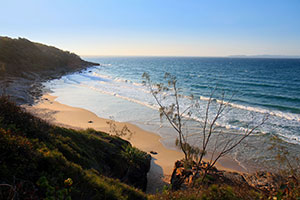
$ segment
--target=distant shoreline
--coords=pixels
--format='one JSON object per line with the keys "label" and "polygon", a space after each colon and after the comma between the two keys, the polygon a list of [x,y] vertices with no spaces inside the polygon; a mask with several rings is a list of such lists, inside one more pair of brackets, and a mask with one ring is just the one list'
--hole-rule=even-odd
{"label": "distant shoreline", "polygon": [[300,56],[296,56],[280,55],[231,55],[226,57],[231,58],[260,58],[265,59],[263,58],[268,59],[300,59]]}

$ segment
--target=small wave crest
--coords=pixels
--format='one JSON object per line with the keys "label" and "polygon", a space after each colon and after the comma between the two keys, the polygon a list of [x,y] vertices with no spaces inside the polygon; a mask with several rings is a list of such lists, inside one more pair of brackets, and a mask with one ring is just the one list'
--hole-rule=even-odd
{"label": "small wave crest", "polygon": [[[267,114],[290,120],[299,121],[300,123],[300,115],[298,114],[289,113],[278,111],[273,111],[261,108],[249,106],[238,104],[226,102],[224,103],[228,103],[229,106],[235,108],[246,110],[251,112],[255,112],[263,114]],[[209,101],[210,98],[201,96],[200,99],[200,100]],[[213,99],[219,103],[221,103],[221,100],[215,99]]]}
{"label": "small wave crest", "polygon": [[104,90],[101,89],[96,87],[90,86],[84,84],[80,84],[79,86],[84,87],[86,87],[90,89],[94,90],[98,92],[102,92],[101,93],[110,95],[115,96],[119,98],[121,98],[128,101],[142,105],[148,107],[152,109],[158,110],[159,108],[158,106],[151,104],[141,101],[137,100],[133,98],[126,97],[114,92],[111,92]]}
{"label": "small wave crest", "polygon": [[[114,96],[134,103],[142,105],[155,110],[159,108],[156,103],[148,88],[140,83],[118,77],[114,77],[100,73],[96,70],[92,70],[85,73],[73,75],[68,75],[62,78],[69,84],[75,84],[81,87],[86,87],[95,91]],[[296,114],[281,112],[282,111],[269,110],[262,108],[226,102],[229,107],[233,108],[234,112],[231,112],[228,119],[221,119],[216,125],[237,134],[244,134],[248,129],[242,125],[246,123],[251,122],[244,119],[246,116],[253,112],[261,114],[260,117],[266,114],[268,114],[274,117],[270,121],[270,125],[267,125],[267,128],[264,127],[258,131],[259,134],[263,134],[272,132],[272,130],[279,134],[283,132],[281,136],[285,141],[293,143],[300,143],[300,136],[295,135],[283,128],[279,127],[279,123],[286,127],[292,127],[300,121],[300,115]],[[181,107],[184,110],[191,102],[191,98],[188,96],[182,96]],[[202,109],[206,106],[208,100],[209,102],[209,97],[200,96],[200,98]],[[184,114],[185,119],[189,117],[196,121],[201,122],[204,120],[196,115],[189,116]],[[166,100],[166,105],[172,102],[172,95],[169,94],[170,98]],[[221,103],[221,99],[213,99],[214,102]],[[230,123],[233,117],[237,123]],[[204,113],[206,109],[198,111],[200,113]]]}
{"label": "small wave crest", "polygon": [[102,64],[101,62],[100,66],[111,67],[113,65],[111,64]]}

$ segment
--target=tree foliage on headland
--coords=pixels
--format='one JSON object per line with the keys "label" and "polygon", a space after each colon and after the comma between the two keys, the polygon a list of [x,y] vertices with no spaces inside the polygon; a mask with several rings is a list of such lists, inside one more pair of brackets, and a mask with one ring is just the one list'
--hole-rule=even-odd
{"label": "tree foliage on headland", "polygon": [[8,74],[16,76],[21,75],[25,72],[45,72],[53,70],[70,71],[78,69],[82,69],[84,67],[99,64],[88,62],[83,60],[76,54],[61,50],[57,48],[38,43],[32,42],[24,38],[13,39],[8,37],[0,37],[0,75]]}

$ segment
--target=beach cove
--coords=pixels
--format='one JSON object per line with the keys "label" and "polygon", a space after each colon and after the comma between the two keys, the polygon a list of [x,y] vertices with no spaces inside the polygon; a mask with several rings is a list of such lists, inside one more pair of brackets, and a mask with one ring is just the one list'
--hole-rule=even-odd
{"label": "beach cove", "polygon": [[[167,185],[170,180],[175,161],[183,159],[183,153],[175,150],[166,148],[160,141],[161,137],[157,134],[146,131],[133,124],[127,123],[114,122],[118,129],[122,129],[126,125],[133,133],[133,134],[129,141],[134,146],[150,154],[150,152],[155,152],[152,154],[151,167],[148,176],[147,193],[154,193],[158,190],[160,191],[164,185]],[[110,128],[107,122],[112,120],[99,117],[95,114],[85,109],[73,107],[59,103],[54,99],[58,98],[49,94],[45,94],[37,103],[32,106],[25,106],[26,110],[34,114],[51,123],[68,128],[77,129],[83,129],[92,128],[99,131],[110,133]],[[246,172],[238,163],[233,160],[228,158],[224,158],[216,165],[219,170],[223,170],[235,172]],[[122,139],[128,139],[126,136]]]}
{"label": "beach cove", "polygon": [[[103,199],[168,199],[170,194],[176,199],[180,196],[201,197],[220,195],[226,195],[230,199],[235,196],[245,199],[269,197],[276,195],[289,197],[298,195],[297,174],[293,173],[298,161],[300,120],[298,80],[299,59],[264,59],[169,57],[101,57],[89,58],[90,62],[84,61],[74,54],[23,39],[6,38],[0,38],[9,46],[14,46],[2,63],[1,85],[3,94],[0,99],[0,146],[4,156],[1,159],[0,171],[4,181],[6,189],[0,191],[0,196],[15,195],[27,187],[25,196],[48,196],[56,199],[57,195],[85,199],[94,198]],[[159,116],[159,109],[174,105],[174,99],[179,113],[192,107],[192,112],[187,115],[181,113],[186,142],[193,147],[200,147],[205,140],[206,122],[210,123],[209,136],[212,140],[204,151],[204,162],[198,165],[198,149],[192,149],[195,154],[192,162],[180,161],[184,156],[177,146],[178,129]],[[150,88],[161,89],[161,83],[168,81],[163,77],[166,72],[172,72],[178,82],[180,96],[173,94],[172,90],[164,90],[158,100]],[[42,59],[28,59],[24,47],[35,49],[35,53],[29,56],[45,57],[58,62],[48,62]],[[227,106],[223,116],[215,115],[224,100]],[[219,156],[227,154],[210,168],[211,156]],[[145,72],[150,75],[152,82],[145,86],[142,76]],[[23,55],[16,60],[21,64],[11,64],[9,60],[14,60],[16,51]],[[61,61],[48,54],[44,55],[46,50],[61,55]],[[229,94],[236,93],[228,103],[228,97],[221,98],[224,93]],[[213,99],[209,98],[214,84],[217,89]],[[276,155],[285,157],[284,164]],[[69,63],[64,68],[60,68],[61,63]],[[39,71],[38,65],[43,65],[45,69]],[[222,151],[227,145],[232,146],[226,151]],[[15,185],[22,185],[18,190],[14,190]],[[257,124],[267,116],[265,123]],[[14,73],[21,65],[23,70]],[[47,64],[37,63],[42,60]],[[79,64],[74,69],[74,62]],[[211,105],[212,110],[208,109],[207,105]],[[213,125],[215,118],[217,123]]]}
{"label": "beach cove", "polygon": [[95,200],[252,200],[300,200],[300,20],[300,1],[203,1],[199,0],[181,1],[57,1],[3,1],[0,16],[1,27],[0,44],[0,199]]}
{"label": "beach cove", "polygon": [[[164,82],[164,72],[171,72],[176,78],[184,96],[180,100],[180,107],[184,110],[192,103],[188,97],[192,94],[199,100],[199,108],[196,113],[185,127],[190,134],[190,144],[196,146],[201,145],[201,135],[199,131],[211,89],[217,86],[218,90],[214,96],[217,102],[223,90],[228,98],[234,93],[232,102],[222,118],[218,120],[218,127],[229,136],[242,135],[248,126],[258,124],[265,115],[269,115],[267,122],[261,126],[241,144],[227,155],[246,171],[254,172],[268,168],[273,171],[278,170],[279,166],[275,156],[277,152],[270,151],[273,136],[282,140],[282,145],[294,156],[299,154],[299,122],[300,118],[299,111],[299,87],[297,74],[299,69],[298,65],[299,59],[256,59],[222,58],[166,57],[88,57],[87,60],[100,63],[101,66],[90,67],[80,72],[72,73],[57,79],[43,83],[45,92],[57,96],[57,101],[63,104],[88,110],[103,118],[115,120],[121,122],[128,122],[137,126],[144,130],[158,134],[163,145],[172,150],[177,150],[175,143],[177,134],[166,121],[160,119],[157,104],[146,86],[142,84],[142,73],[147,72],[151,77],[153,84]],[[173,99],[165,99],[165,105],[171,105]],[[213,108],[209,118],[213,117],[213,112],[217,109]],[[208,153],[213,151],[211,144]],[[172,97],[171,93],[166,95]]]}

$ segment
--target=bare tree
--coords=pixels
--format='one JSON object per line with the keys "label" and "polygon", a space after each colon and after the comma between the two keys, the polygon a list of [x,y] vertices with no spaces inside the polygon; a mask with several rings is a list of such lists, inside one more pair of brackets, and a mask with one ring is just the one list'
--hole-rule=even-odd
{"label": "bare tree", "polygon": [[[187,146],[187,135],[184,133],[183,128],[183,124],[184,126],[182,119],[183,115],[186,111],[181,112],[180,109],[179,98],[181,95],[179,94],[180,90],[177,86],[177,82],[176,77],[173,76],[168,73],[166,73],[164,78],[168,80],[168,84],[166,87],[163,83],[155,84],[155,88],[152,86],[154,85],[151,81],[150,76],[146,73],[144,73],[142,77],[146,80],[142,82],[149,87],[151,93],[155,99],[155,100],[159,106],[159,110],[161,119],[164,117],[167,119],[170,124],[178,134],[179,145],[185,157],[185,161],[189,159],[189,154]],[[163,93],[171,90],[171,88],[174,94],[175,102],[169,105],[163,105],[162,102],[165,97],[161,97]],[[190,114],[189,112],[188,115]]]}
{"label": "bare tree", "polygon": [[[268,118],[268,114],[264,116],[259,123],[250,122],[241,134],[237,134],[230,137],[223,132],[222,129],[218,129],[217,123],[225,113],[224,111],[229,108],[233,95],[225,101],[225,92],[222,91],[218,101],[214,98],[217,88],[212,90],[208,99],[204,113],[201,113],[200,108],[200,102],[191,95],[190,98],[190,105],[185,108],[181,108],[180,100],[182,99],[181,89],[177,85],[177,81],[176,77],[166,73],[164,77],[168,84],[166,85],[162,83],[156,84],[152,83],[149,74],[145,73],[143,75],[144,80],[143,83],[149,88],[151,93],[159,107],[160,116],[161,118],[165,117],[170,124],[178,134],[178,138],[176,142],[184,154],[184,158],[187,162],[191,161],[196,163],[197,168],[201,167],[205,169],[204,177],[209,170],[212,169],[218,160],[226,155],[243,142],[248,137],[255,132],[257,128],[263,125]],[[204,114],[203,121],[198,122],[198,126],[202,128],[200,130],[192,135],[198,135],[202,140],[200,144],[190,145],[188,139],[189,135],[188,127],[186,127],[186,122],[191,120],[192,115],[196,113],[199,115]],[[202,166],[203,157],[207,154],[208,147],[213,147],[209,161],[206,166]],[[172,103],[165,105],[164,101],[166,98],[166,93],[173,98]],[[223,140],[219,139],[223,136]],[[215,144],[211,144],[213,140]],[[212,115],[212,110],[214,111]]]}

